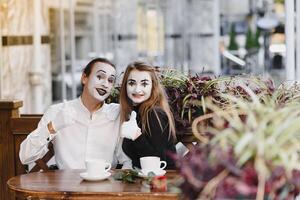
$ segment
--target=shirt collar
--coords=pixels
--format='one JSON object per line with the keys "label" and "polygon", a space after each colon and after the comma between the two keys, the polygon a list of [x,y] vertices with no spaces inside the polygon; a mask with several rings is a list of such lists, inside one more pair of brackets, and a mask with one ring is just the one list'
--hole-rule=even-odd
{"label": "shirt collar", "polygon": [[[111,120],[115,120],[118,116],[119,112],[114,110],[117,110],[115,109],[111,110],[111,106],[110,106],[106,103],[104,101],[104,103],[101,108],[100,108],[93,113],[93,115],[98,115],[102,113],[104,113],[107,119]],[[90,111],[85,107],[82,101],[81,97],[79,97],[78,100],[80,108],[83,112],[88,114],[88,116],[90,115]]]}
{"label": "shirt collar", "polygon": [[115,105],[111,104],[113,103],[109,104],[104,103],[102,107],[97,111],[95,112],[100,112],[99,110],[105,114],[106,118],[113,121],[116,120],[119,115],[120,111],[119,108],[120,107],[116,105],[118,104],[113,104]]}

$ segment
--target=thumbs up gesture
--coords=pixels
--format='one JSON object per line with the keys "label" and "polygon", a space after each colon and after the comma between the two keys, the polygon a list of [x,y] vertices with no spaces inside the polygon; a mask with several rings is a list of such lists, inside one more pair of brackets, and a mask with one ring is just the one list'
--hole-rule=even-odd
{"label": "thumbs up gesture", "polygon": [[141,129],[138,127],[136,119],[136,115],[137,115],[135,111],[132,111],[131,114],[129,121],[125,122],[121,125],[121,137],[124,137],[133,140],[133,141],[141,135]]}

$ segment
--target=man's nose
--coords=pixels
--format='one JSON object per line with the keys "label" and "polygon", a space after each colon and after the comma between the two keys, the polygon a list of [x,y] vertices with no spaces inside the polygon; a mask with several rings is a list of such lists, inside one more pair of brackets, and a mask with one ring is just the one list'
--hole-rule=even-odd
{"label": "man's nose", "polygon": [[109,81],[107,79],[103,79],[102,83],[102,87],[103,86],[106,88],[108,88],[109,84]]}

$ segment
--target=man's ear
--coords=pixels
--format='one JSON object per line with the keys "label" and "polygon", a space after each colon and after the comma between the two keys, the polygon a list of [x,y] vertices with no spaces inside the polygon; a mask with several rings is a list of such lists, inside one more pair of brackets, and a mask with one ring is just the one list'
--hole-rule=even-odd
{"label": "man's ear", "polygon": [[84,85],[86,85],[86,84],[88,80],[88,78],[85,73],[82,73],[81,79],[81,83]]}

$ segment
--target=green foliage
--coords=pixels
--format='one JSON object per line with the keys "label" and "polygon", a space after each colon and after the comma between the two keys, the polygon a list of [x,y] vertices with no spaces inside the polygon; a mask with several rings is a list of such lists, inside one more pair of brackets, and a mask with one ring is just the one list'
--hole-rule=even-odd
{"label": "green foliage", "polygon": [[200,142],[197,146],[190,150],[189,154],[177,160],[177,164],[184,179],[181,188],[185,196],[191,199],[256,199],[273,199],[280,196],[282,200],[296,197],[299,193],[300,183],[300,84],[283,84],[276,89],[272,85],[271,80],[263,81],[257,77],[234,77],[231,83],[220,78],[213,81],[218,83],[215,88],[217,92],[201,101],[207,113],[194,121],[193,132]]}
{"label": "green foliage", "polygon": [[137,178],[139,178],[138,176],[138,172],[135,170],[128,169],[130,170],[125,170],[119,171],[113,175],[113,176],[115,180],[119,180],[127,183],[135,183]]}
{"label": "green foliage", "polygon": [[235,25],[233,24],[231,25],[230,36],[229,34],[230,39],[228,49],[231,50],[238,50],[238,45],[236,41]]}
{"label": "green foliage", "polygon": [[253,48],[254,46],[254,40],[252,32],[250,26],[247,31],[246,37],[246,41],[245,48],[248,50]]}
{"label": "green foliage", "polygon": [[[240,166],[241,166],[253,159],[257,163],[255,170],[269,176],[268,165],[278,166],[282,166],[290,172],[294,169],[300,169],[300,158],[298,154],[300,143],[300,103],[294,104],[288,104],[283,107],[278,107],[271,99],[267,102],[260,102],[257,96],[253,95],[252,97],[252,101],[248,101],[229,95],[224,95],[224,97],[231,101],[230,109],[226,112],[221,112],[216,106],[206,105],[215,112],[218,113],[218,117],[229,123],[226,129],[220,131],[211,127],[210,131],[216,133],[211,142],[213,145],[217,145],[225,149],[232,148]],[[241,119],[241,112],[245,119]]]}
{"label": "green foliage", "polygon": [[[136,170],[130,169],[125,169],[127,170],[123,170],[119,171],[113,175],[114,179],[117,180],[122,181],[128,183],[134,183],[141,177],[137,174],[141,171],[138,169],[134,169]],[[154,176],[155,178],[155,173],[153,172],[149,172],[146,178],[144,178],[148,185],[152,180]]]}
{"label": "green foliage", "polygon": [[259,40],[260,34],[260,30],[258,27],[254,35],[253,34],[251,28],[249,27],[247,31],[246,38],[246,42],[245,47],[248,51],[249,50],[253,48],[258,48],[260,47]]}
{"label": "green foliage", "polygon": [[274,2],[276,3],[283,4],[284,4],[285,0],[275,0]]}
{"label": "green foliage", "polygon": [[272,97],[275,104],[279,106],[283,106],[287,104],[297,103],[300,102],[300,85],[295,82],[295,83],[292,84],[288,83],[284,83],[280,85],[274,93]]}
{"label": "green foliage", "polygon": [[[238,82],[245,82],[253,88],[258,95],[265,92],[271,93],[273,89],[272,83],[268,83],[259,77],[249,76],[216,77],[203,75],[188,76],[177,70],[169,68],[163,68],[158,72],[161,82],[164,87],[169,100],[169,104],[172,110],[175,121],[177,131],[177,135],[185,134],[190,127],[193,120],[197,117],[201,116],[205,111],[203,108],[203,97],[212,96],[215,102],[219,102],[219,106],[223,107],[226,102],[220,95],[222,93],[227,93],[241,96],[244,98],[250,98],[239,86]],[[120,87],[118,85],[113,91],[110,97],[108,98],[107,103],[118,103]]]}
{"label": "green foliage", "polygon": [[170,68],[165,68],[160,70],[159,75],[161,79],[161,83],[164,87],[168,87],[170,86],[178,88],[183,87],[185,86],[187,79],[188,81],[188,76],[185,75],[180,71]]}
{"label": "green foliage", "polygon": [[254,46],[255,48],[259,48],[260,47],[259,40],[260,35],[261,31],[258,27],[256,30],[256,32],[254,38]]}
{"label": "green foliage", "polygon": [[[205,107],[215,114],[210,124],[206,127],[204,132],[210,133],[213,137],[209,140],[209,144],[217,149],[221,147],[224,151],[233,150],[237,164],[241,167],[250,162],[255,164],[255,169],[259,174],[263,174],[267,177],[270,177],[270,171],[275,166],[283,167],[289,178],[293,170],[300,170],[300,156],[298,152],[300,151],[300,86],[296,84],[290,86],[282,85],[271,94],[261,93],[265,95],[258,95],[248,86],[241,84],[240,87],[248,94],[250,98],[246,98],[228,93],[220,94],[226,103],[226,107],[220,107],[210,97],[205,100]],[[199,132],[195,134],[199,139]]]}
{"label": "green foliage", "polygon": [[107,98],[106,103],[119,103],[120,87],[121,86],[117,86],[114,88],[113,89],[110,96]]}

